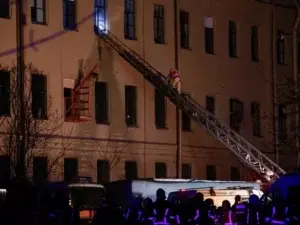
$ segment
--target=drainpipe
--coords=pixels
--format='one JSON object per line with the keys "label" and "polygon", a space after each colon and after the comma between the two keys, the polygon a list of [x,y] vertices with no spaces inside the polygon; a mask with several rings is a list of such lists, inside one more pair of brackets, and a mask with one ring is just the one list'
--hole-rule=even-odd
{"label": "drainpipe", "polygon": [[272,9],[272,34],[272,49],[271,47],[272,55],[272,70],[273,78],[272,82],[273,88],[273,106],[274,114],[273,118],[274,130],[274,142],[275,158],[276,164],[279,164],[279,152],[278,129],[277,116],[278,118],[277,105],[277,92],[276,79],[277,75],[276,64],[276,43],[277,39],[276,24],[276,11],[275,0],[273,0]]}
{"label": "drainpipe", "polygon": [[[181,178],[181,168],[182,150],[182,141],[181,122],[182,124],[181,117],[181,112],[180,108],[176,106],[176,143],[177,147],[176,152],[176,178]],[[178,70],[179,68],[179,51],[178,46],[179,42],[178,33],[178,0],[173,0],[174,16],[174,49],[175,65],[175,69]]]}
{"label": "drainpipe", "polygon": [[295,89],[295,110],[296,114],[295,114],[296,134],[296,140],[297,160],[297,167],[299,167],[300,161],[300,145],[299,130],[300,120],[299,114],[300,106],[298,100],[299,89],[298,86],[298,50],[297,31],[299,26],[300,20],[300,9],[298,4],[295,0],[294,2],[297,9],[297,16],[293,26],[293,31],[292,35],[293,41],[293,74]]}

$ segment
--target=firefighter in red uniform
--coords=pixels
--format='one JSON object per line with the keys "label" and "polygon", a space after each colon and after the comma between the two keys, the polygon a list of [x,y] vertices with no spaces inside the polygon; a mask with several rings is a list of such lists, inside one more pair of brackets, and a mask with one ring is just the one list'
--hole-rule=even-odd
{"label": "firefighter in red uniform", "polygon": [[167,79],[167,80],[180,94],[181,90],[181,85],[180,76],[178,71],[174,69],[170,69]]}

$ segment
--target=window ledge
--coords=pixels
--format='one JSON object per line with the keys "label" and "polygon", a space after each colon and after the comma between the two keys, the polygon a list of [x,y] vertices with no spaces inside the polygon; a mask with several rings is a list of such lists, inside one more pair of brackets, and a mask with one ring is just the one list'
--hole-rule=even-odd
{"label": "window ledge", "polygon": [[45,22],[37,22],[31,21],[32,24],[35,25],[47,26],[48,24]]}
{"label": "window ledge", "polygon": [[182,132],[188,132],[189,133],[194,131],[191,129],[187,130],[182,130]]}
{"label": "window ledge", "polygon": [[191,51],[193,50],[189,47],[179,47],[183,50]]}
{"label": "window ledge", "polygon": [[105,121],[102,122],[97,122],[96,120],[96,125],[104,125],[109,126],[110,124],[110,122],[108,121],[103,122]]}
{"label": "window ledge", "polygon": [[162,130],[162,131],[170,129],[167,127],[168,126],[162,127],[156,126],[156,130]]}

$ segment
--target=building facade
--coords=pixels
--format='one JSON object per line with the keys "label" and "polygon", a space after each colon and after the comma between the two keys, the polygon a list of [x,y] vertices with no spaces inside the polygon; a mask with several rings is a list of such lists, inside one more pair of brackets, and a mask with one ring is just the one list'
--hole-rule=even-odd
{"label": "building facade", "polygon": [[[70,179],[75,175],[91,176],[95,180],[101,181],[140,177],[176,177],[176,109],[174,105],[147,82],[139,72],[97,38],[94,32],[94,26],[107,29],[159,71],[167,76],[170,69],[175,67],[174,0],[83,0],[33,0],[25,3],[24,43],[26,73],[32,92],[32,111],[34,118],[51,120],[49,115],[56,114],[55,121],[48,124],[60,123],[41,150],[34,150],[29,165],[29,173],[36,177],[45,177],[49,172],[51,180]],[[252,0],[212,1],[191,0],[178,2],[178,58],[183,92],[190,95],[228,125],[235,126],[233,113],[237,113],[239,127],[233,128],[271,158],[275,160],[274,139],[274,112],[274,72],[292,74],[292,36],[286,35],[274,38],[274,34],[291,34],[295,12],[292,8],[277,6],[273,9],[271,5]],[[231,152],[210,136],[187,116],[182,113],[182,158],[181,175],[185,178],[214,179],[246,179],[245,174],[247,170]],[[4,78],[16,62],[16,12],[14,3],[2,3],[0,13],[0,26],[2,30],[0,37],[1,91],[1,102],[7,102],[9,82]],[[88,104],[90,120],[75,122],[67,120],[73,106],[70,99],[79,76],[85,75],[96,66],[96,77],[92,77],[86,84],[89,89]],[[292,154],[283,152],[278,159],[283,168],[290,169],[296,162]],[[8,104],[4,104],[1,110],[2,117],[9,117]],[[5,158],[5,146],[3,137],[2,143],[3,157],[1,166],[9,164]],[[286,119],[279,116],[281,130],[288,127]],[[272,39],[276,39],[273,47]]]}

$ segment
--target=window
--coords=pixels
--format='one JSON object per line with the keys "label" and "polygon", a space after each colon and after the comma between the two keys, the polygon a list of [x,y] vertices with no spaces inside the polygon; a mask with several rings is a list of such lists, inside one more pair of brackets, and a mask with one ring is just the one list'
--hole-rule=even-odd
{"label": "window", "polygon": [[165,96],[161,90],[155,89],[155,124],[157,128],[166,128],[166,105]]}
{"label": "window", "polygon": [[164,6],[162,5],[155,4],[154,7],[154,39],[155,43],[160,44],[164,44],[165,40],[164,35]]}
{"label": "window", "polygon": [[96,123],[101,124],[108,124],[108,92],[107,83],[103,82],[96,82],[95,85],[95,117]]}
{"label": "window", "polygon": [[189,164],[182,164],[182,169],[181,167],[182,172],[181,174],[183,179],[191,179],[192,175],[192,166]]}
{"label": "window", "polygon": [[31,88],[32,94],[32,113],[34,118],[37,119],[46,119],[47,117],[47,92],[46,87],[47,89],[47,83],[46,76],[38,74],[32,74]]}
{"label": "window", "polygon": [[5,155],[1,155],[0,158],[0,185],[4,185],[10,181],[11,171],[11,161],[10,157]]}
{"label": "window", "polygon": [[258,27],[256,26],[252,26],[251,29],[251,57],[253,61],[258,61],[259,59],[259,46]]}
{"label": "window", "polygon": [[125,39],[132,40],[136,40],[136,4],[135,0],[124,0],[125,2],[124,11],[125,9],[124,16],[124,33]]}
{"label": "window", "polygon": [[72,89],[70,88],[64,88],[64,92],[65,108],[65,117],[70,117],[72,114],[71,110],[72,104]]}
{"label": "window", "polygon": [[281,105],[278,105],[278,136],[279,140],[284,141],[287,139],[287,120],[286,109],[284,105],[283,104],[279,104]]}
{"label": "window", "polygon": [[180,13],[180,44],[181,48],[188,49],[190,47],[189,44],[189,13],[181,10]]}
{"label": "window", "polygon": [[48,175],[48,162],[47,157],[33,157],[33,180],[38,183],[42,183],[47,181]]}
{"label": "window", "polygon": [[239,168],[235,167],[232,166],[230,172],[231,170],[231,181],[240,181],[240,172]]}
{"label": "window", "polygon": [[[182,128],[182,131],[191,131],[191,121],[189,116],[185,111],[181,111]],[[188,98],[189,94],[187,93],[182,93],[182,96]]]}
{"label": "window", "polygon": [[300,42],[298,42],[297,49],[298,53],[297,51],[298,55],[298,69],[300,72]]}
{"label": "window", "polygon": [[10,0],[0,0],[0,18],[10,18]]}
{"label": "window", "polygon": [[74,30],[77,28],[76,13],[76,0],[63,0],[63,23],[64,29],[70,30]]}
{"label": "window", "polygon": [[205,20],[205,32],[204,30],[205,36],[205,52],[209,54],[214,54],[214,19],[211,17],[206,17]]}
{"label": "window", "polygon": [[251,102],[251,112],[252,128],[252,132],[254,136],[261,136],[261,132],[260,117],[260,104],[256,102]]}
{"label": "window", "polygon": [[228,31],[229,35],[228,39],[229,37],[229,56],[233,58],[236,58],[237,56],[237,33],[236,22],[233,21],[229,21],[229,29]]}
{"label": "window", "polygon": [[45,0],[31,0],[31,19],[32,23],[41,24],[45,24]]}
{"label": "window", "polygon": [[215,114],[215,97],[211,96],[206,96],[206,108],[210,113]]}
{"label": "window", "polygon": [[65,158],[64,161],[64,179],[66,182],[70,182],[71,181],[76,177],[78,176],[78,160],[75,158]]}
{"label": "window", "polygon": [[135,86],[126,85],[125,88],[125,110],[126,116],[125,121],[126,119],[126,125],[129,126],[133,127],[137,126],[137,91]]}
{"label": "window", "polygon": [[166,178],[167,176],[167,167],[165,163],[161,162],[156,162],[155,165],[155,178]]}
{"label": "window", "polygon": [[240,130],[240,127],[243,120],[243,116],[244,106],[243,102],[240,101],[236,99],[230,99],[230,128],[237,132],[241,131]]}
{"label": "window", "polygon": [[207,165],[206,168],[206,179],[209,180],[215,180],[217,179],[217,175],[216,168],[214,165]]}
{"label": "window", "polygon": [[10,114],[10,87],[11,89],[10,80],[10,72],[6,71],[0,70],[0,103],[1,101],[0,108],[0,116],[9,116]]}
{"label": "window", "polygon": [[105,160],[98,160],[97,163],[97,183],[99,183],[101,184],[110,182],[110,168],[109,161]]}
{"label": "window", "polygon": [[102,31],[106,30],[107,28],[107,0],[95,0],[95,26]]}
{"label": "window", "polygon": [[137,162],[133,161],[125,161],[125,179],[130,180],[136,179],[138,178],[137,171]]}
{"label": "window", "polygon": [[284,64],[285,62],[285,48],[284,33],[280,31],[278,31],[277,34],[277,58],[278,64]]}

